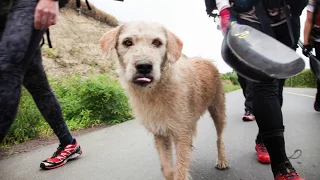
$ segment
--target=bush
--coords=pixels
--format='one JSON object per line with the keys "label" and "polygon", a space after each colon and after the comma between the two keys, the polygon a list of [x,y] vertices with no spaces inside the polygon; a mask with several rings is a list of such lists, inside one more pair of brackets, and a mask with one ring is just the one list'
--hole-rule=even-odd
{"label": "bush", "polygon": [[222,74],[221,78],[222,78],[223,81],[230,80],[233,85],[240,85],[238,81],[238,77],[236,73],[232,72],[227,72],[229,73]]}
{"label": "bush", "polygon": [[311,70],[309,69],[307,69],[297,75],[286,80],[285,86],[288,87],[304,87],[315,88],[316,86],[316,79],[313,74]]}
{"label": "bush", "polygon": [[[117,124],[132,119],[131,110],[128,103],[128,99],[123,90],[116,80],[113,80],[105,75],[93,75],[86,78],[75,76],[62,80],[54,79],[50,79],[51,86],[55,93],[60,103],[63,113],[63,115],[70,130],[76,130],[92,126],[103,123],[108,124]],[[36,106],[30,94],[23,88],[21,100],[17,116],[6,137],[2,144],[4,145],[23,142],[34,137],[45,136],[51,135],[52,131],[48,124],[44,120]]]}
{"label": "bush", "polygon": [[87,78],[74,77],[66,80],[66,81],[56,85],[58,86],[55,91],[61,103],[63,110],[64,117],[80,124],[84,123],[84,127],[90,126],[92,122],[93,124],[103,122],[103,123],[112,124],[123,122],[131,118],[131,110],[128,103],[128,100],[123,90],[117,81],[111,79],[107,76],[103,75],[94,75]]}
{"label": "bush", "polygon": [[6,144],[19,143],[27,140],[38,135],[39,133],[39,127],[41,126],[41,122],[43,119],[39,111],[36,107],[31,95],[27,92],[27,90],[23,88],[22,90],[22,94],[20,103],[17,116],[8,133],[7,134],[6,138],[3,140],[2,144]]}

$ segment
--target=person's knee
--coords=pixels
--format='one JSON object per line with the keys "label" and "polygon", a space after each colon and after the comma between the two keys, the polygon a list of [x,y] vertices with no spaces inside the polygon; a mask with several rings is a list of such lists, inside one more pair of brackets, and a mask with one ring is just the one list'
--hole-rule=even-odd
{"label": "person's knee", "polygon": [[25,80],[23,84],[24,86],[32,96],[37,95],[37,96],[46,95],[53,92],[49,85],[48,81],[40,81],[35,77],[34,77],[26,80]]}
{"label": "person's knee", "polygon": [[257,97],[261,97],[273,95],[279,94],[277,93],[278,91],[279,83],[276,79],[275,81],[269,82],[263,82],[259,83],[255,82],[252,83],[253,93]]}
{"label": "person's knee", "polygon": [[259,135],[263,137],[263,138],[267,138],[272,137],[279,136],[283,137],[284,136],[284,132],[285,128],[282,124],[281,126],[267,129],[259,129]]}

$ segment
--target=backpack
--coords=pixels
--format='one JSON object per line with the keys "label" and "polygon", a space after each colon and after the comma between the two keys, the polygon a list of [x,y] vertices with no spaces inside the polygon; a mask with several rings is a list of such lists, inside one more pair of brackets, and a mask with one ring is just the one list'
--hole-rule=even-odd
{"label": "backpack", "polygon": [[[229,1],[234,3],[235,5],[234,10],[238,12],[241,11],[241,12],[250,10],[252,6],[257,0],[229,0]],[[301,15],[301,13],[306,6],[308,2],[308,0],[286,0],[289,5],[294,8],[291,10],[294,11],[293,14],[296,14]],[[219,15],[215,13],[212,13],[213,10],[217,10],[216,1],[217,0],[205,0],[205,3],[207,15],[209,15],[209,17],[215,17]],[[318,3],[320,3],[320,0],[314,0]],[[240,3],[237,3],[238,2]]]}

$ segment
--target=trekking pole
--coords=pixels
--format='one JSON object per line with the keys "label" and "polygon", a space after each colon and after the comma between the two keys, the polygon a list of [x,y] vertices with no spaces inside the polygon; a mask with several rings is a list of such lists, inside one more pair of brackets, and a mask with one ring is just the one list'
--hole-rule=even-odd
{"label": "trekking pole", "polygon": [[301,40],[298,40],[298,45],[302,48],[303,48],[303,44]]}
{"label": "trekking pole", "polygon": [[[298,42],[298,46],[299,45],[302,50],[304,46],[301,40],[299,38]],[[313,54],[311,52],[308,53],[309,57]]]}
{"label": "trekking pole", "polygon": [[[310,51],[308,54],[309,59],[310,69],[314,75],[317,80],[320,81],[320,60],[315,57]],[[299,39],[298,44],[303,50],[303,46],[304,46],[301,40],[300,41]]]}

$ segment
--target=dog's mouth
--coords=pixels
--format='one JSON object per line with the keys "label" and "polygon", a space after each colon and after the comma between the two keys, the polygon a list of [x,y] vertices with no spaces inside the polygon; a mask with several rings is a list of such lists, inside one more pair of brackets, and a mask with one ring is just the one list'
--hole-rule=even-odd
{"label": "dog's mouth", "polygon": [[149,84],[153,81],[153,77],[150,75],[146,75],[142,76],[136,76],[133,80],[134,83],[140,86],[147,86]]}

